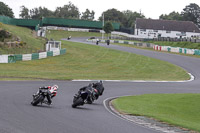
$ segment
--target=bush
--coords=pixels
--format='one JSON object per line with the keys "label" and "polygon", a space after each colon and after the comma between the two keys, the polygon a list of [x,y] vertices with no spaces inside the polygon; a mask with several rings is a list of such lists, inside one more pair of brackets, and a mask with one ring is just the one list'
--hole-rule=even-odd
{"label": "bush", "polygon": [[3,41],[4,41],[5,38],[7,38],[11,37],[11,34],[5,30],[0,30],[0,40]]}

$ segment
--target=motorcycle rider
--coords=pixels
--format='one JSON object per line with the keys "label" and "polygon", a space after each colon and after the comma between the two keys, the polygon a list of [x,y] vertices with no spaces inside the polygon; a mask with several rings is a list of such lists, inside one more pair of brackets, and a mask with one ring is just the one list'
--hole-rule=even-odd
{"label": "motorcycle rider", "polygon": [[79,89],[78,95],[79,94],[80,94],[81,91],[85,91],[86,89],[90,89],[91,87],[97,90],[98,91],[97,94],[98,92],[97,96],[98,94],[97,99],[99,95],[101,96],[102,95],[104,90],[103,81],[101,80],[96,83],[91,83],[87,86],[85,86]]}
{"label": "motorcycle rider", "polygon": [[96,88],[100,96],[102,95],[104,90],[103,81],[101,80],[96,83],[93,83],[93,88],[94,86],[95,90]]}
{"label": "motorcycle rider", "polygon": [[37,93],[35,94],[38,94],[41,88],[42,89],[47,89],[48,91],[48,95],[46,96],[47,98],[47,104],[50,105],[52,104],[52,100],[51,99],[57,95],[58,86],[56,85],[52,85],[54,86],[47,86],[39,87],[39,89]]}

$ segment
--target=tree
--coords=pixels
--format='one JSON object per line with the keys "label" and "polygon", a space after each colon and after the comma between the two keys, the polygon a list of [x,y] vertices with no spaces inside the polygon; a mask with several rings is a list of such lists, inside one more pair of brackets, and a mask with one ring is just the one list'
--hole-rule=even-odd
{"label": "tree", "polygon": [[41,19],[43,17],[52,17],[53,16],[53,12],[44,7],[43,8],[41,7],[37,8],[35,8],[30,10],[30,17],[33,19]]}
{"label": "tree", "polygon": [[114,29],[111,22],[106,22],[103,28],[103,29],[107,35],[111,33]]}
{"label": "tree", "polygon": [[79,9],[73,4],[72,4],[70,1],[68,5],[64,5],[63,7],[57,7],[54,13],[55,17],[66,18],[79,19],[80,15]]}
{"label": "tree", "polygon": [[191,3],[191,4],[187,6],[184,8],[182,13],[181,13],[183,17],[184,20],[187,21],[191,21],[198,25],[200,28],[200,8],[197,4],[193,3]]}
{"label": "tree", "polygon": [[[107,21],[118,22],[122,24],[120,25],[124,25],[126,22],[127,21],[126,18],[122,12],[118,11],[119,10],[112,8],[114,9],[110,9],[104,12],[103,11],[104,16],[104,20]],[[98,20],[102,21],[103,20],[102,16],[98,18],[100,19]]]}
{"label": "tree", "polygon": [[123,11],[124,16],[125,16],[127,21],[124,25],[124,27],[129,28],[134,28],[135,26],[136,17],[137,18],[145,18],[145,16],[143,14],[135,12],[129,11],[131,10],[125,10],[127,11]]}
{"label": "tree", "polygon": [[166,20],[175,20],[179,21],[183,20],[183,19],[182,15],[177,12],[173,11],[174,12],[169,13],[169,15],[165,14],[160,15],[159,18],[159,19]]}
{"label": "tree", "polygon": [[29,13],[29,9],[28,8],[27,9],[24,5],[20,7],[21,9],[20,13],[21,12],[19,15],[22,19],[30,19],[31,18]]}
{"label": "tree", "polygon": [[82,16],[81,19],[86,20],[94,20],[94,18],[95,12],[93,10],[91,11],[88,9],[87,8],[85,12],[82,12]]}
{"label": "tree", "polygon": [[14,14],[11,8],[7,7],[9,6],[7,5],[2,2],[0,2],[0,15],[7,16],[13,18],[14,18]]}

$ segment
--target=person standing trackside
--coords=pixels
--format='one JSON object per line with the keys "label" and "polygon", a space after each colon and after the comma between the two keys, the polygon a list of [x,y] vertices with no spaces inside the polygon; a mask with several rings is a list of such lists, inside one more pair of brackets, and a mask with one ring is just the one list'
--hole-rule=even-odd
{"label": "person standing trackside", "polygon": [[110,40],[108,38],[107,43],[108,46],[110,44]]}
{"label": "person standing trackside", "polygon": [[97,37],[96,41],[96,45],[100,44],[99,43],[99,39]]}

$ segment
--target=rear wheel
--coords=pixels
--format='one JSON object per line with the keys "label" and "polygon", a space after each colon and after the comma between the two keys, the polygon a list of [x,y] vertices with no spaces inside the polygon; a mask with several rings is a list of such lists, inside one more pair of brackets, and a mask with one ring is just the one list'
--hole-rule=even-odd
{"label": "rear wheel", "polygon": [[72,106],[72,108],[76,108],[76,107],[84,104],[84,102],[82,98],[80,97],[76,98],[74,98]]}
{"label": "rear wheel", "polygon": [[34,100],[30,103],[34,106],[35,106],[44,99],[44,96],[40,95],[38,97],[34,98]]}

